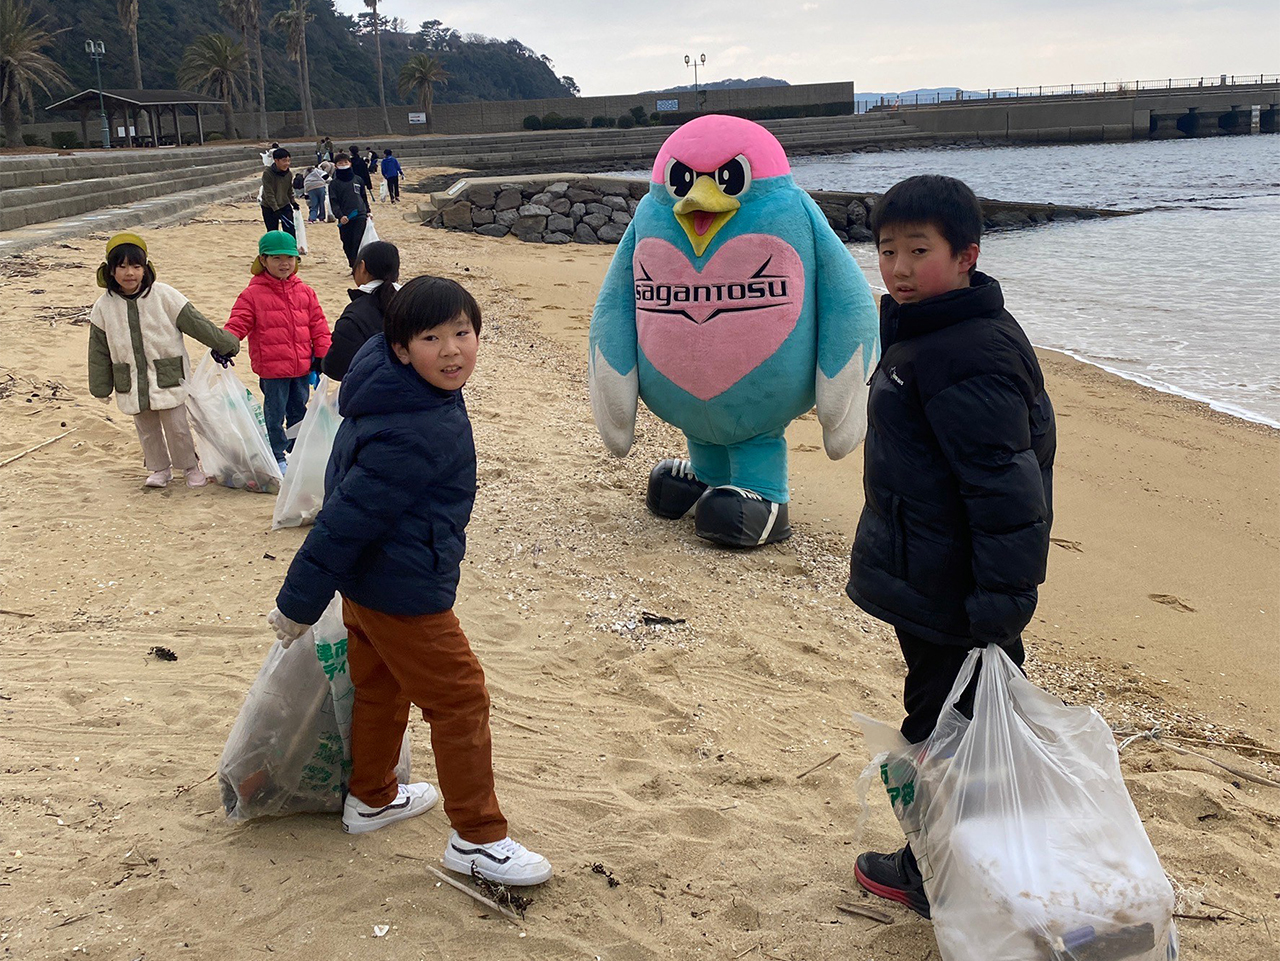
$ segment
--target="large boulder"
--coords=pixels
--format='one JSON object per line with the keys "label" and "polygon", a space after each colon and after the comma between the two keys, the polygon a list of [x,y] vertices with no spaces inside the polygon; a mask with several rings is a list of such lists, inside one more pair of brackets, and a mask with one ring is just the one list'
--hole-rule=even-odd
{"label": "large boulder", "polygon": [[608,195],[602,198],[602,204],[616,210],[626,211],[628,207],[627,199],[620,196],[612,195]]}
{"label": "large boulder", "polygon": [[552,232],[558,232],[568,234],[573,230],[573,222],[570,217],[553,213],[547,219],[547,229]]}
{"label": "large boulder", "polygon": [[627,228],[613,223],[608,223],[601,227],[597,232],[597,236],[601,242],[610,243],[618,243],[622,238]]}
{"label": "large boulder", "polygon": [[546,192],[550,194],[554,197],[563,197],[567,194],[569,187],[568,182],[556,182],[546,187]]}
{"label": "large boulder", "polygon": [[539,204],[530,203],[520,206],[519,213],[521,217],[548,217],[552,212],[549,207]]}
{"label": "large boulder", "polygon": [[555,197],[547,191],[543,191],[535,194],[531,199],[530,203],[535,205],[548,206]]}
{"label": "large boulder", "polygon": [[503,225],[494,223],[481,226],[476,229],[476,233],[491,237],[505,237],[509,232],[509,228]]}
{"label": "large boulder", "polygon": [[575,242],[585,244],[598,244],[599,240],[594,231],[585,223],[580,223],[574,231],[573,238]]}
{"label": "large boulder", "polygon": [[593,202],[586,205],[587,214],[601,214],[607,218],[612,216],[613,208],[603,203],[597,202]]}
{"label": "large boulder", "polygon": [[515,209],[504,209],[496,212],[495,217],[495,222],[507,228],[511,228],[519,218],[519,212]]}
{"label": "large boulder", "polygon": [[864,227],[867,223],[868,211],[861,201],[856,199],[848,204],[847,211],[847,223],[852,227]]}
{"label": "large boulder", "polygon": [[499,211],[518,208],[524,199],[518,186],[505,186],[497,196],[494,202],[495,209]]}
{"label": "large boulder", "polygon": [[568,213],[575,220],[581,220],[583,216],[587,213],[585,204],[581,203],[573,203]]}
{"label": "large boulder", "polygon": [[567,198],[573,203],[585,203],[587,204],[599,202],[601,198],[600,193],[594,189],[583,185],[572,185],[566,192]]}
{"label": "large boulder", "polygon": [[593,231],[598,231],[611,221],[611,215],[599,213],[588,213],[582,219],[582,223],[587,224]]}
{"label": "large boulder", "polygon": [[495,222],[495,211],[490,207],[473,206],[471,213],[471,219],[473,224],[477,226],[491,224]]}
{"label": "large boulder", "polygon": [[630,214],[623,210],[619,210],[614,212],[611,219],[613,223],[625,226],[631,222],[632,218]]}
{"label": "large boulder", "polygon": [[527,215],[521,215],[510,230],[516,235],[518,239],[528,242],[536,242],[541,240],[541,236],[546,228],[546,216]]}
{"label": "large boulder", "polygon": [[490,208],[494,205],[497,194],[497,188],[491,184],[480,184],[469,187],[466,191],[466,198],[473,204]]}
{"label": "large boulder", "polygon": [[554,197],[548,205],[553,213],[564,215],[570,215],[573,206],[567,198],[563,196]]}
{"label": "large boulder", "polygon": [[640,200],[649,193],[649,181],[636,180],[627,185],[631,199]]}
{"label": "large boulder", "polygon": [[443,223],[445,227],[456,229],[469,229],[473,226],[471,217],[472,205],[466,201],[459,201],[443,210]]}
{"label": "large boulder", "polygon": [[549,244],[567,244],[573,241],[570,234],[561,232],[548,232],[543,237],[543,242]]}

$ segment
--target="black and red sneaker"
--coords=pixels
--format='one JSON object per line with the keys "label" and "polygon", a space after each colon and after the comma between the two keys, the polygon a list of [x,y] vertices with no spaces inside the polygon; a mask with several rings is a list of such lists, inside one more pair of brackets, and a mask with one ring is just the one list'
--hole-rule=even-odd
{"label": "black and red sneaker", "polygon": [[855,878],[864,889],[873,895],[900,903],[908,907],[926,919],[931,919],[930,907],[916,860],[909,845],[897,851],[889,854],[867,852],[858,856],[855,865]]}

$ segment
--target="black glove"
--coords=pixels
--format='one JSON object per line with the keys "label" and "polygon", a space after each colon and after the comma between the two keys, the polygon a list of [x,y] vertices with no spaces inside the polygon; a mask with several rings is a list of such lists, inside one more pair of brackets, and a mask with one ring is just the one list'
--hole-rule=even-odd
{"label": "black glove", "polygon": [[300,206],[298,202],[294,201],[291,205],[293,210],[300,210]]}
{"label": "black glove", "polygon": [[221,354],[215,350],[211,350],[210,354],[214,361],[221,365],[224,369],[230,366],[234,366],[234,361],[230,355],[225,355]]}
{"label": "black glove", "polygon": [[310,368],[311,372],[317,374],[322,373],[323,358],[313,356],[311,362]]}

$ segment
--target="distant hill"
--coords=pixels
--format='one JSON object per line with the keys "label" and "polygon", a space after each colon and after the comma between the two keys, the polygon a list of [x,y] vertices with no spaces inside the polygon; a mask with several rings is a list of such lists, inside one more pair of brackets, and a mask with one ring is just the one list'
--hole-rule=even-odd
{"label": "distant hill", "polygon": [[[787,86],[791,86],[787,81],[770,77],[759,77],[750,79],[729,79],[698,84],[697,88],[703,90],[732,89]],[[644,93],[695,91],[695,84],[677,86],[667,87],[660,90],[645,91]]]}
{"label": "distant hill", "polygon": [[[435,30],[442,46],[427,50],[423,34],[383,32],[383,51],[387,104],[408,104],[395,87],[402,64],[413,54],[426,51],[439,58],[450,75],[449,84],[436,87],[436,103],[564,97],[576,92],[571,78],[558,78],[547,60],[515,40],[501,41],[475,34],[459,35],[445,27]],[[33,0],[33,13],[46,17],[45,28],[56,35],[48,52],[71,78],[71,89],[56,91],[45,103],[97,85],[92,62],[83,49],[85,39],[103,39],[107,51],[102,63],[102,84],[108,88],[130,88],[134,85],[130,41],[117,18],[117,0]],[[313,103],[317,109],[376,105],[374,38],[357,32],[357,20],[336,11],[331,0],[312,0],[308,8],[315,18],[307,32]],[[216,0],[142,0],[138,32],[144,86],[155,89],[177,88],[176,72],[185,48],[198,36],[214,32],[240,38],[220,12]],[[284,35],[265,29],[272,16],[288,7],[288,0],[263,0],[262,32],[268,110],[299,109],[296,65],[287,59]]]}

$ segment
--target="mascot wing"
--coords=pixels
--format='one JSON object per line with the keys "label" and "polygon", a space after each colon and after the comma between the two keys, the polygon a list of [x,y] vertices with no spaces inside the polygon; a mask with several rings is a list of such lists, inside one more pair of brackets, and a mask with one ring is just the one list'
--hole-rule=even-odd
{"label": "mascot wing", "polygon": [[608,449],[617,456],[624,456],[633,444],[638,402],[637,341],[633,257],[636,243],[634,222],[623,236],[605,278],[591,318],[589,334],[589,393],[596,425]]}
{"label": "mascot wing", "polygon": [[805,195],[804,202],[813,228],[816,272],[816,305],[818,348],[815,388],[817,415],[823,431],[825,449],[830,459],[840,459],[852,451],[863,439],[866,429],[867,375],[878,353],[878,312],[869,286],[859,266],[831,229],[825,216],[812,199]]}

